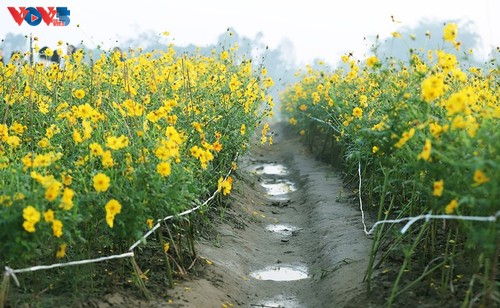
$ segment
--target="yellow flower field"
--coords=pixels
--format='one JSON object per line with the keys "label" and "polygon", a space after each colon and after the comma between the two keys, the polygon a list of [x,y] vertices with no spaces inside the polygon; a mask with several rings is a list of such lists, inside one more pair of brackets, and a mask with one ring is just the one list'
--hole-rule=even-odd
{"label": "yellow flower field", "polygon": [[65,56],[65,66],[23,63],[21,58],[0,66],[0,243],[0,263],[16,268],[33,265],[40,262],[49,263],[68,257],[72,259],[93,257],[102,249],[122,251],[151,228],[152,222],[192,207],[217,189],[227,196],[231,189],[231,180],[222,178],[234,165],[235,156],[245,152],[252,133],[271,112],[273,101],[266,91],[273,83],[261,66],[256,66],[248,59],[236,57],[237,45],[205,56],[200,54],[178,55],[172,46],[165,50],[146,52],[131,50],[125,53],[104,53],[95,62],[81,49],[71,56]]}

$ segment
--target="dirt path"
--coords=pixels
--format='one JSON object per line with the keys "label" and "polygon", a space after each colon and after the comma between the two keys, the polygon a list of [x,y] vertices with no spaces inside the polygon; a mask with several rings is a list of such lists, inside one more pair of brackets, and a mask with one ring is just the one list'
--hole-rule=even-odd
{"label": "dirt path", "polygon": [[300,142],[300,137],[288,132],[281,123],[271,126],[274,133],[274,144],[270,146],[253,145],[250,154],[240,160],[230,206],[222,222],[215,227],[217,233],[213,239],[200,241],[198,248],[199,254],[208,260],[207,270],[203,278],[181,283],[171,292],[173,301],[168,307],[351,307],[357,307],[365,290],[362,280],[366,270],[371,242],[363,233],[359,208],[354,204],[340,203],[349,194],[343,190],[341,181],[332,167],[317,161]]}

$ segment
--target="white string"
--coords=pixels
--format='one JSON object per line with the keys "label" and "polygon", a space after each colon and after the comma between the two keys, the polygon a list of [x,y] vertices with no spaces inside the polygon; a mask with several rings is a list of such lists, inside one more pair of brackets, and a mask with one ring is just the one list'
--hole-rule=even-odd
{"label": "white string", "polygon": [[[337,128],[330,123],[325,121],[308,115],[309,119],[310,117],[311,119],[319,122],[322,123],[329,125],[333,130],[340,134],[342,134]],[[344,135],[348,135],[346,134],[344,133]]]}
{"label": "white string", "polygon": [[[19,269],[13,269],[5,265],[4,274],[8,277],[12,277],[18,287],[20,287],[19,281],[16,276],[16,273],[21,273],[30,272],[68,266],[79,265],[91,263],[101,262],[107,260],[129,257],[134,257],[133,249],[134,249],[157,229],[160,227],[160,221],[167,221],[176,217],[181,217],[189,214],[199,209],[203,206],[207,205],[210,201],[214,199],[219,192],[220,191],[216,190],[206,201],[201,204],[191,209],[186,210],[182,212],[177,215],[172,215],[168,216],[163,219],[159,219],[157,224],[152,228],[139,240],[130,247],[128,252],[121,254],[108,256],[92,259],[88,259],[61,263],[57,263],[49,265],[42,265]],[[226,181],[232,171],[232,167],[227,173],[225,177]],[[238,158],[239,154],[237,151],[234,161]]]}
{"label": "white string", "polygon": [[428,221],[431,219],[442,219],[463,220],[474,221],[495,222],[500,215],[500,210],[493,216],[473,216],[451,215],[433,215],[430,213],[413,217],[407,217],[399,219],[377,221],[368,232],[367,230],[365,220],[365,215],[363,209],[361,194],[361,184],[362,180],[361,175],[361,165],[360,161],[358,165],[359,187],[359,198],[361,214],[364,231],[366,235],[372,235],[378,225],[388,223],[394,224],[403,222],[408,221],[404,227],[400,231],[403,235],[416,221],[424,219]]}
{"label": "white string", "polygon": [[8,276],[12,276],[18,288],[20,285],[17,278],[15,274],[18,273],[30,272],[61,267],[86,264],[100,262],[107,260],[122,258],[129,257],[133,257],[134,255],[133,251],[117,255],[113,255],[92,259],[88,259],[61,263],[57,263],[49,265],[43,265],[20,269],[13,269],[5,265],[5,274]]}
{"label": "white string", "polygon": [[363,228],[365,235],[369,235],[370,234],[367,230],[367,227],[365,221],[365,215],[363,210],[363,206],[361,192],[361,187],[362,183],[361,178],[361,163],[359,160],[358,164],[358,168],[359,184],[358,191],[360,207],[362,223],[363,224]]}
{"label": "white string", "polygon": [[[210,198],[209,198],[203,203],[193,208],[180,213],[177,215],[171,215],[164,218],[158,220],[157,224],[150,230],[140,239],[132,245],[129,249],[129,251],[133,250],[134,249],[157,229],[161,226],[161,222],[163,221],[167,221],[174,218],[175,217],[181,217],[189,214],[195,211],[209,203],[219,192],[217,189],[212,195]],[[226,178],[227,180],[227,175]]]}
{"label": "white string", "polygon": [[425,215],[421,215],[414,217],[408,217],[399,219],[391,220],[387,220],[377,221],[369,231],[368,234],[372,234],[377,226],[381,224],[389,223],[394,224],[403,222],[408,220],[408,223],[399,231],[403,234],[410,228],[412,224],[419,220],[425,219],[427,222],[431,219],[441,219],[458,220],[473,221],[492,222],[496,222],[500,216],[500,211],[497,211],[495,215],[491,216],[473,216],[451,215],[433,215],[430,213]]}

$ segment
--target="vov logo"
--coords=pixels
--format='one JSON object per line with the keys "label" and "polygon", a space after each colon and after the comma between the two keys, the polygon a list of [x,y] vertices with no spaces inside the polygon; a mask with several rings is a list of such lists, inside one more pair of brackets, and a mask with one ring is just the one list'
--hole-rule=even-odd
{"label": "vov logo", "polygon": [[33,26],[38,26],[42,21],[48,25],[59,26],[68,26],[70,22],[70,10],[66,7],[19,7],[20,8],[12,7],[8,7],[8,9],[15,21],[20,27],[24,20],[28,25]]}

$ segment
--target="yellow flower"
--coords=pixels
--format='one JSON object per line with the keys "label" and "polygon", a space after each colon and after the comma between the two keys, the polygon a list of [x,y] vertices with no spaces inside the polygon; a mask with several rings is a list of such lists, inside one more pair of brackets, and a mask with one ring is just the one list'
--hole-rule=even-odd
{"label": "yellow flower", "polygon": [[64,243],[60,245],[56,253],[56,258],[60,259],[64,257],[66,254],[67,245],[68,244]]}
{"label": "yellow flower", "polygon": [[35,232],[35,225],[40,221],[41,215],[39,211],[35,208],[30,205],[23,209],[23,219],[24,217],[23,227],[26,231],[31,233]]}
{"label": "yellow flower", "polygon": [[467,123],[463,117],[460,115],[458,115],[453,118],[451,129],[463,129],[467,127]]}
{"label": "yellow flower", "polygon": [[91,138],[91,135],[93,131],[93,129],[90,122],[88,120],[84,120],[82,123],[84,135],[83,138],[85,140],[87,140]]}
{"label": "yellow flower", "polygon": [[102,173],[99,173],[93,177],[93,186],[97,192],[103,192],[107,190],[109,188],[110,184],[110,178],[106,175]]}
{"label": "yellow flower", "polygon": [[45,137],[41,139],[38,143],[38,144],[41,148],[45,148],[49,146],[50,146],[50,140],[47,138]]}
{"label": "yellow flower", "polygon": [[21,141],[21,139],[17,136],[9,136],[7,140],[7,144],[9,144],[12,148],[16,148],[20,145]]}
{"label": "yellow flower", "polygon": [[9,129],[10,131],[20,135],[24,133],[24,132],[27,128],[27,126],[21,124],[16,121],[14,121],[14,122],[10,127]]}
{"label": "yellow flower", "polygon": [[432,148],[431,140],[427,139],[425,140],[425,144],[422,151],[418,156],[417,158],[420,159],[424,159],[422,160],[427,161],[429,160]]}
{"label": "yellow flower", "polygon": [[107,150],[102,153],[101,158],[103,167],[108,168],[114,166],[114,160],[112,156],[112,154],[110,150]]}
{"label": "yellow flower", "polygon": [[213,148],[216,152],[220,152],[221,151],[223,146],[222,145],[219,141],[217,141],[212,144]]}
{"label": "yellow flower", "polygon": [[115,150],[121,149],[127,147],[129,143],[129,139],[126,136],[122,135],[118,137],[110,136],[109,136],[106,141],[106,145],[107,147],[112,149]]}
{"label": "yellow flower", "polygon": [[441,50],[440,50],[436,52],[438,57],[438,66],[442,68],[447,71],[453,70],[458,64],[458,62],[455,55],[453,54],[447,53]]}
{"label": "yellow flower", "polygon": [[434,182],[433,187],[433,196],[439,197],[442,196],[442,193],[444,189],[444,180],[440,179],[442,180],[436,181]]}
{"label": "yellow flower", "polygon": [[23,223],[23,227],[27,232],[32,233],[36,231],[35,225],[36,223],[29,221],[24,221]]}
{"label": "yellow flower", "polygon": [[404,132],[402,136],[398,142],[395,145],[396,148],[401,148],[406,142],[412,138],[415,132],[415,128],[411,128],[408,132]]}
{"label": "yellow flower", "polygon": [[8,140],[9,135],[8,130],[9,130],[8,126],[4,124],[0,124],[0,141],[5,142]]}
{"label": "yellow flower", "polygon": [[49,57],[49,58],[53,56],[53,50],[49,48],[46,48],[44,52],[45,56]]}
{"label": "yellow flower", "polygon": [[74,93],[73,93],[76,98],[81,99],[85,97],[85,91],[81,89],[77,89],[79,90],[75,90]]}
{"label": "yellow flower", "polygon": [[52,225],[53,235],[58,238],[62,236],[63,232],[62,230],[63,226],[63,225],[62,221],[55,219],[54,221],[53,219]]}
{"label": "yellow flower", "polygon": [[352,115],[357,118],[360,119],[362,117],[363,111],[360,107],[355,107],[352,112]]}
{"label": "yellow flower", "polygon": [[93,142],[95,143],[91,143],[89,146],[91,154],[91,155],[96,156],[100,156],[102,155],[104,151],[101,145],[97,143]]}
{"label": "yellow flower", "polygon": [[373,146],[372,149],[372,153],[377,153],[379,151],[379,147],[375,146]]}
{"label": "yellow flower", "polygon": [[110,199],[105,206],[106,214],[106,221],[110,228],[113,228],[114,224],[114,220],[115,216],[121,212],[121,205],[117,200],[113,199]]}
{"label": "yellow flower", "polygon": [[292,125],[296,125],[297,121],[294,117],[292,117],[289,119],[289,123]]}
{"label": "yellow flower", "polygon": [[27,221],[34,222],[36,223],[40,221],[41,215],[39,211],[35,208],[32,206],[30,205],[23,209],[23,218]]}
{"label": "yellow flower", "polygon": [[61,180],[64,185],[67,186],[71,185],[72,181],[72,179],[73,179],[71,175],[66,172],[63,172],[61,175]]}
{"label": "yellow flower", "polygon": [[70,188],[64,188],[63,193],[59,207],[63,209],[64,210],[69,210],[73,207],[73,203],[72,199],[74,195],[74,191]]}
{"label": "yellow flower", "polygon": [[366,64],[368,67],[372,67],[379,63],[379,61],[377,57],[375,56],[373,56],[366,59]]}
{"label": "yellow flower", "polygon": [[449,214],[453,213],[458,206],[458,204],[457,199],[452,199],[449,204],[445,206],[445,213],[448,214]]}
{"label": "yellow flower", "polygon": [[164,247],[162,248],[164,248],[164,252],[167,253],[168,253],[170,245],[169,246],[169,242],[165,242],[167,243],[164,243]]}
{"label": "yellow flower", "polygon": [[78,143],[82,143],[83,141],[83,139],[80,133],[80,132],[77,131],[79,130],[74,129],[72,137],[73,137],[74,142],[78,144]]}
{"label": "yellow flower", "polygon": [[473,178],[474,182],[474,186],[477,186],[486,183],[490,181],[490,179],[483,171],[478,169],[478,170],[475,171]]}
{"label": "yellow flower", "polygon": [[224,196],[230,193],[232,186],[232,178],[230,177],[228,177],[225,181],[221,176],[218,181],[218,190],[220,193],[221,191]]}
{"label": "yellow flower", "polygon": [[456,38],[458,27],[456,23],[447,23],[443,30],[443,38],[444,40],[449,42],[453,42]]}
{"label": "yellow flower", "polygon": [[195,121],[195,122],[192,123],[192,124],[196,131],[198,131],[200,134],[203,133],[203,129],[201,124],[200,123]]}
{"label": "yellow flower", "polygon": [[91,106],[87,103],[80,105],[75,109],[75,116],[79,117],[84,119],[92,117],[97,111]]}
{"label": "yellow flower", "polygon": [[48,209],[50,210],[45,211],[43,215],[44,216],[44,220],[47,222],[53,222],[54,220],[55,215],[53,210],[52,209]]}
{"label": "yellow flower", "polygon": [[147,224],[149,229],[152,229],[153,227],[154,222],[153,219],[149,218],[148,220],[147,218],[146,224]]}
{"label": "yellow flower", "polygon": [[158,173],[163,177],[169,176],[171,173],[171,167],[170,163],[166,162],[162,162],[157,165],[157,173]]}
{"label": "yellow flower", "polygon": [[263,82],[264,86],[267,88],[272,87],[274,84],[274,82],[272,78],[270,77],[268,77],[264,79]]}
{"label": "yellow flower", "polygon": [[63,184],[57,181],[53,181],[47,188],[45,194],[45,199],[47,199],[49,201],[53,201],[59,196],[60,190]]}
{"label": "yellow flower", "polygon": [[304,104],[303,104],[298,108],[302,111],[306,111],[307,110],[307,106]]}
{"label": "yellow flower", "polygon": [[430,123],[429,126],[429,130],[432,136],[436,138],[438,138],[444,130],[443,127],[436,123]]}
{"label": "yellow flower", "polygon": [[448,110],[448,115],[453,115],[456,113],[462,112],[466,109],[467,105],[467,95],[464,91],[460,91],[462,92],[454,93],[446,100],[445,105],[447,112]]}
{"label": "yellow flower", "polygon": [[240,133],[241,135],[245,135],[246,131],[246,125],[244,124],[242,124],[240,128]]}
{"label": "yellow flower", "polygon": [[442,74],[437,74],[429,77],[422,82],[421,89],[421,94],[423,99],[427,102],[429,102],[436,99],[444,94],[444,78]]}

